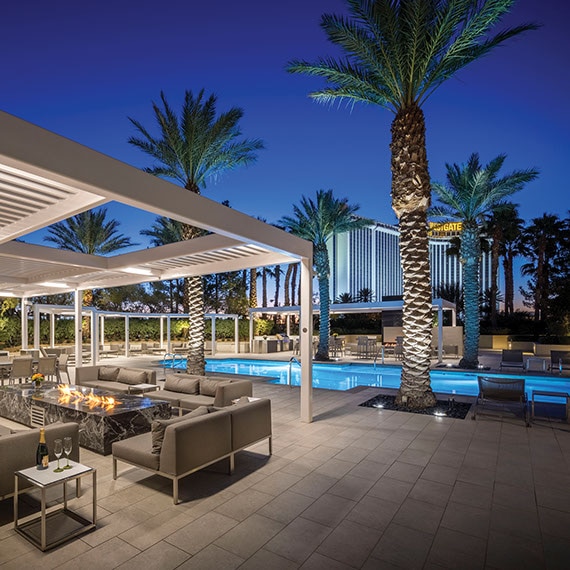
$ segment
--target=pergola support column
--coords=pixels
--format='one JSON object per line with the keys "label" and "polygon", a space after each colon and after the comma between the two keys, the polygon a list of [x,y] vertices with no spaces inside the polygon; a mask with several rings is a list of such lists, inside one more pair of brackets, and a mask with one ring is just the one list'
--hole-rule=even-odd
{"label": "pergola support column", "polygon": [[82,291],[78,289],[74,289],[74,308],[75,348],[75,367],[77,368],[82,366],[82,295]]}
{"label": "pergola support column", "polygon": [[312,403],[312,362],[313,354],[312,339],[313,325],[312,302],[312,258],[302,258],[300,264],[301,270],[300,274],[301,290],[300,298],[301,304],[300,327],[300,333],[299,337],[301,361],[301,420],[305,422],[312,422],[313,418]]}

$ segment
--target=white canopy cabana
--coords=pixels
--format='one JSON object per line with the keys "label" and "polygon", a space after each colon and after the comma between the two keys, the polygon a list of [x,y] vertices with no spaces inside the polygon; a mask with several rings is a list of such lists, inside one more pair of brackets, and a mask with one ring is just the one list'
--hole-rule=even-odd
{"label": "white canopy cabana", "polygon": [[[81,292],[86,289],[115,287],[121,285],[238,270],[271,265],[301,262],[301,354],[308,357],[303,359],[301,389],[301,419],[312,421],[311,337],[312,333],[312,244],[288,233],[104,155],[6,113],[0,112],[0,296],[21,297],[23,307],[28,297],[73,291],[75,295],[76,363],[81,365]],[[13,240],[111,200],[202,228],[212,233],[196,239],[109,257],[88,255]]]}
{"label": "white canopy cabana", "polygon": [[[374,313],[389,311],[401,311],[403,308],[403,300],[396,300],[392,301],[347,303],[331,303],[329,312],[332,314],[351,314]],[[443,310],[452,312],[452,326],[456,327],[456,305],[453,303],[444,299],[439,298],[432,300],[432,309],[438,313],[438,360],[442,363],[443,355]],[[253,336],[253,315],[260,313],[269,314],[280,314],[286,316],[287,335],[290,336],[290,324],[289,319],[290,315],[301,313],[301,306],[280,306],[278,307],[258,307],[249,309],[250,319],[250,331],[249,335],[250,347],[252,346]],[[313,305],[313,313],[319,314],[319,305]]]}
{"label": "white canopy cabana", "polygon": [[[93,307],[84,307],[82,311],[82,316],[87,316],[92,319],[91,325],[92,329],[90,354],[92,363],[97,363],[99,359],[99,347],[105,344],[105,318],[118,318],[125,319],[124,355],[129,358],[130,352],[129,323],[130,319],[135,318],[147,319],[151,318],[160,319],[160,347],[167,353],[173,352],[171,336],[171,321],[178,319],[188,319],[189,315],[181,313],[147,313],[116,311],[103,311]],[[40,314],[48,314],[50,319],[49,327],[50,343],[51,348],[55,345],[55,317],[59,315],[65,317],[75,317],[75,308],[67,305],[33,304],[24,306],[24,312],[31,308],[34,325],[34,349],[39,349],[40,343]],[[212,355],[216,355],[216,320],[221,319],[232,319],[234,323],[234,353],[239,353],[239,333],[238,326],[239,316],[235,314],[207,313],[203,316],[211,321]],[[23,320],[25,326],[22,329],[22,337],[27,339],[27,319]]]}

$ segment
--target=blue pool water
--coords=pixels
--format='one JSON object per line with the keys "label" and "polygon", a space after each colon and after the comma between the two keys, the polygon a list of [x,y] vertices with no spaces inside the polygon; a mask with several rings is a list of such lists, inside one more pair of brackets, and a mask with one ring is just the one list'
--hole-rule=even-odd
{"label": "blue pool water", "polygon": [[[343,391],[359,386],[367,386],[399,389],[401,369],[399,366],[363,364],[356,363],[346,364],[331,364],[313,363],[313,387]],[[217,372],[235,374],[242,374],[267,378],[270,383],[287,384],[289,372],[291,369],[291,385],[300,386],[300,367],[295,361],[291,365],[287,362],[237,359],[207,360],[206,368],[207,372]],[[454,370],[431,370],[431,385],[434,392],[472,396],[476,396],[478,392],[477,383],[477,373]],[[525,375],[525,387],[530,400],[532,390],[567,392],[570,385],[569,378],[555,376],[547,377]],[[184,369],[187,365],[185,360],[175,361],[175,367]],[[163,365],[168,367],[172,361],[164,361]],[[501,376],[496,374],[485,374],[496,377]]]}

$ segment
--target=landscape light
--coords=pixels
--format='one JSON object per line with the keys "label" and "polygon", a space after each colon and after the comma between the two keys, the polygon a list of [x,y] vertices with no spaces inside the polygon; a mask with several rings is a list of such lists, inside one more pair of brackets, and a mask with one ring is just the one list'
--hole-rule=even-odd
{"label": "landscape light", "polygon": [[125,267],[120,270],[120,271],[131,274],[140,275],[145,275],[149,276],[153,275],[152,271],[148,269],[133,267]]}
{"label": "landscape light", "polygon": [[52,288],[66,288],[69,286],[65,283],[61,282],[51,282],[48,281],[39,283],[42,286]]}

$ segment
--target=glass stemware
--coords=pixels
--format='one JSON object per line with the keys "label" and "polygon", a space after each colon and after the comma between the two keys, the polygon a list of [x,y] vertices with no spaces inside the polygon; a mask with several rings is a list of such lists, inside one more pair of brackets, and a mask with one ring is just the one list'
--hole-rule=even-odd
{"label": "glass stemware", "polygon": [[63,470],[60,466],[60,457],[62,456],[63,452],[63,447],[62,440],[57,438],[54,442],[54,453],[57,459],[57,468],[53,470],[55,471],[53,472],[62,472]]}
{"label": "glass stemware", "polygon": [[67,464],[62,468],[65,469],[71,469],[72,467],[69,463],[69,456],[72,450],[72,438],[70,437],[65,437],[63,440],[63,449],[66,456],[67,462]]}

